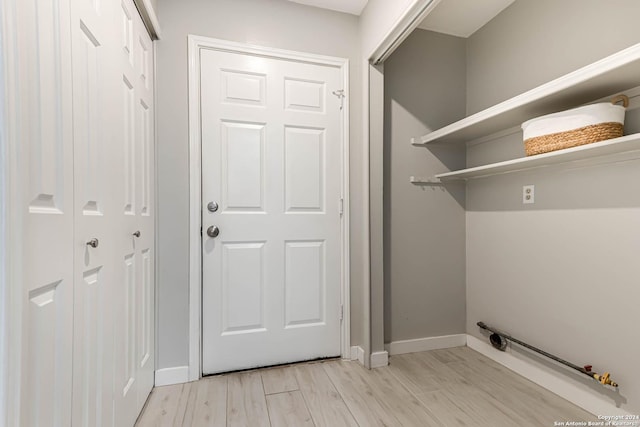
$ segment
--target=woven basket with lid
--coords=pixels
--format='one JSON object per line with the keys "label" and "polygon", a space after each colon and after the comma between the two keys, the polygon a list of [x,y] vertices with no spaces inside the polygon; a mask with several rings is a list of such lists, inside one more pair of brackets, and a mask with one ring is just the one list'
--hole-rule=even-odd
{"label": "woven basket with lid", "polygon": [[[529,120],[522,125],[525,150],[527,156],[539,154],[592,143],[623,136],[625,111],[629,103],[628,97],[624,95],[619,95],[611,99],[611,103],[602,103],[594,104],[544,116]],[[620,101],[623,105],[617,105]]]}

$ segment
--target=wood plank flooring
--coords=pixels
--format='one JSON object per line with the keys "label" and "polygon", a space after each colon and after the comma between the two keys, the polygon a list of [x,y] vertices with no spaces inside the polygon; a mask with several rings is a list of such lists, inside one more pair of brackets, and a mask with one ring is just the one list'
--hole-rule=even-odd
{"label": "wood plank flooring", "polygon": [[223,427],[317,427],[422,426],[449,427],[553,426],[556,421],[596,421],[594,416],[466,347],[392,356],[388,367],[368,371],[357,363],[337,360],[301,364],[207,377],[192,383],[154,388],[137,425],[141,427]]}

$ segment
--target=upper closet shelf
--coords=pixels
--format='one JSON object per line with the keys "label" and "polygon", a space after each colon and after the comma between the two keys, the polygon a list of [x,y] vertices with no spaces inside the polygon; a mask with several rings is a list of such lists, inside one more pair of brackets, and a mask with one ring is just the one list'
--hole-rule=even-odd
{"label": "upper closet shelf", "polygon": [[532,118],[585,104],[607,96],[613,95],[638,85],[640,73],[640,43],[612,55],[489,108],[425,135],[417,140],[413,140],[412,144],[418,146],[441,142],[467,142],[519,125],[523,122]]}
{"label": "upper closet shelf", "polygon": [[633,134],[618,138],[547,153],[466,169],[435,175],[435,178],[444,181],[469,179],[520,171],[574,161],[590,159],[615,154],[636,151],[640,151],[640,134]]}

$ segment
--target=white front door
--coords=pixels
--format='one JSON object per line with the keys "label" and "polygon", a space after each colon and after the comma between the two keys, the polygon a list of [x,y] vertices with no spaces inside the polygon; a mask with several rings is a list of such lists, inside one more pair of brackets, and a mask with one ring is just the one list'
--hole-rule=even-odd
{"label": "white front door", "polygon": [[[207,374],[340,355],[341,290],[341,173],[342,155],[340,99],[331,93],[341,89],[341,70],[336,67],[215,50],[201,50],[202,209],[203,305],[203,373]],[[217,210],[208,208],[209,203],[217,204]]]}

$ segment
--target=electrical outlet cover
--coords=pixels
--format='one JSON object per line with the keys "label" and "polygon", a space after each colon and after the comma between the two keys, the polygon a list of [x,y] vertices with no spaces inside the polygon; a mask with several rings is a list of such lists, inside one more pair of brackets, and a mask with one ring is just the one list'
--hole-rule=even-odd
{"label": "electrical outlet cover", "polygon": [[525,204],[534,204],[535,202],[535,186],[533,185],[525,185],[524,187],[523,185],[522,199],[522,203]]}

